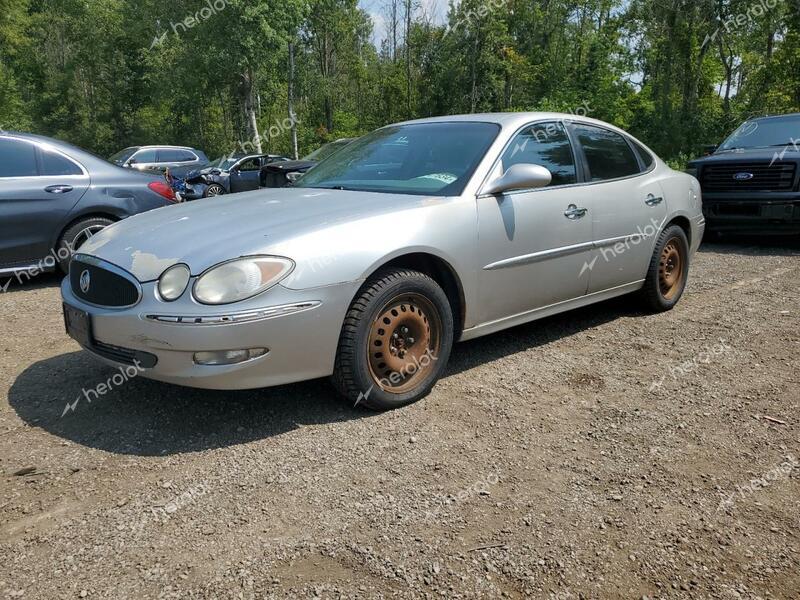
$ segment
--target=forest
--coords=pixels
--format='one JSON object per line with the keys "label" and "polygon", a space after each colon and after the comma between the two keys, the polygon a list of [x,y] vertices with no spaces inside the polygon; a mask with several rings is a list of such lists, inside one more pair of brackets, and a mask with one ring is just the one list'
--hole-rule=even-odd
{"label": "forest", "polygon": [[196,146],[214,157],[244,147],[294,155],[293,128],[301,156],[326,141],[360,135],[385,124],[418,117],[477,112],[549,110],[585,114],[625,128],[675,165],[701,152],[704,145],[718,143],[747,117],[800,111],[800,0],[461,0],[439,10],[420,0],[384,0],[369,12],[355,0],[0,0],[0,129],[34,132],[68,141],[104,156],[134,144],[175,144]]}

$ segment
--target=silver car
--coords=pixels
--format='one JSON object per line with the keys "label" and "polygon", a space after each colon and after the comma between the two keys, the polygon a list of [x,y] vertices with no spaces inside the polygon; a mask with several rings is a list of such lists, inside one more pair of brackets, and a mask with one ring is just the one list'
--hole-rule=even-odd
{"label": "silver car", "polygon": [[144,171],[161,170],[183,167],[198,167],[209,163],[207,156],[201,151],[193,148],[180,146],[135,146],[124,149],[109,157],[109,162],[118,166]]}
{"label": "silver car", "polygon": [[699,183],[692,177],[672,170],[649,149],[619,129],[596,120],[553,113],[512,113],[439,117],[387,126],[363,137],[318,165],[290,188],[259,191],[176,206],[132,217],[92,237],[73,260],[62,289],[68,331],[83,347],[114,365],[136,366],[145,377],[188,386],[213,389],[250,389],[330,376],[337,390],[352,402],[379,410],[397,408],[425,397],[444,372],[454,342],[476,338],[540,318],[634,292],[651,311],[667,311],[676,305],[685,289],[691,260],[705,231]]}

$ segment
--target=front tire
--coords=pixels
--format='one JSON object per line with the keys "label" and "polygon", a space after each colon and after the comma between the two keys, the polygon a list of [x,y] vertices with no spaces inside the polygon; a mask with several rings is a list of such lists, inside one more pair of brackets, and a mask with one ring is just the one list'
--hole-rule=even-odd
{"label": "front tire", "polygon": [[418,401],[428,395],[441,376],[448,362],[453,342],[454,332],[452,309],[445,293],[435,281],[423,273],[406,269],[382,269],[366,282],[351,305],[342,328],[332,381],[337,390],[350,402],[378,411],[395,409]]}
{"label": "front tire", "polygon": [[59,241],[56,251],[59,267],[64,274],[68,273],[70,261],[72,257],[87,240],[100,231],[113,223],[113,221],[109,219],[101,217],[91,217],[77,222],[69,227],[62,235]]}
{"label": "front tire", "polygon": [[645,306],[654,312],[665,312],[671,310],[679,301],[684,293],[688,278],[690,261],[689,256],[689,244],[685,231],[679,226],[673,225],[666,228],[659,237],[648,271],[644,287],[641,291],[641,296]]}
{"label": "front tire", "polygon": [[224,187],[218,184],[212,184],[207,187],[204,195],[206,198],[224,195],[226,192]]}

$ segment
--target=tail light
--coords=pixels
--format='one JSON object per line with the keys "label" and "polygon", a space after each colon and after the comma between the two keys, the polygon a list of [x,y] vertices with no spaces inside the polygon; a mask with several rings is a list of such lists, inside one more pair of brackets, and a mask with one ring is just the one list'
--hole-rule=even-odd
{"label": "tail light", "polygon": [[148,184],[149,189],[153,191],[166,199],[171,202],[177,202],[177,198],[175,193],[173,189],[165,182],[160,181],[156,181]]}

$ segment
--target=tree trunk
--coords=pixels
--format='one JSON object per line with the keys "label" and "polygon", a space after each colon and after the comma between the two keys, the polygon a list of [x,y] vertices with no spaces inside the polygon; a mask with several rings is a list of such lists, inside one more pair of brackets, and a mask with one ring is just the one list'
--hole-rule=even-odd
{"label": "tree trunk", "polygon": [[288,115],[290,122],[291,131],[292,153],[295,160],[299,159],[297,132],[297,118],[294,109],[294,82],[295,72],[294,49],[294,44],[290,41],[288,44],[289,66],[288,83]]}
{"label": "tree trunk", "polygon": [[406,67],[407,89],[407,116],[410,120],[412,116],[412,96],[411,49],[411,38],[410,40],[412,17],[412,0],[406,0],[406,33],[405,37],[406,53]]}
{"label": "tree trunk", "polygon": [[254,100],[254,78],[252,72],[248,69],[242,76],[242,80],[241,93],[244,107],[246,126],[247,128],[248,146],[253,152],[262,153],[261,137],[258,128],[256,108],[256,104]]}

